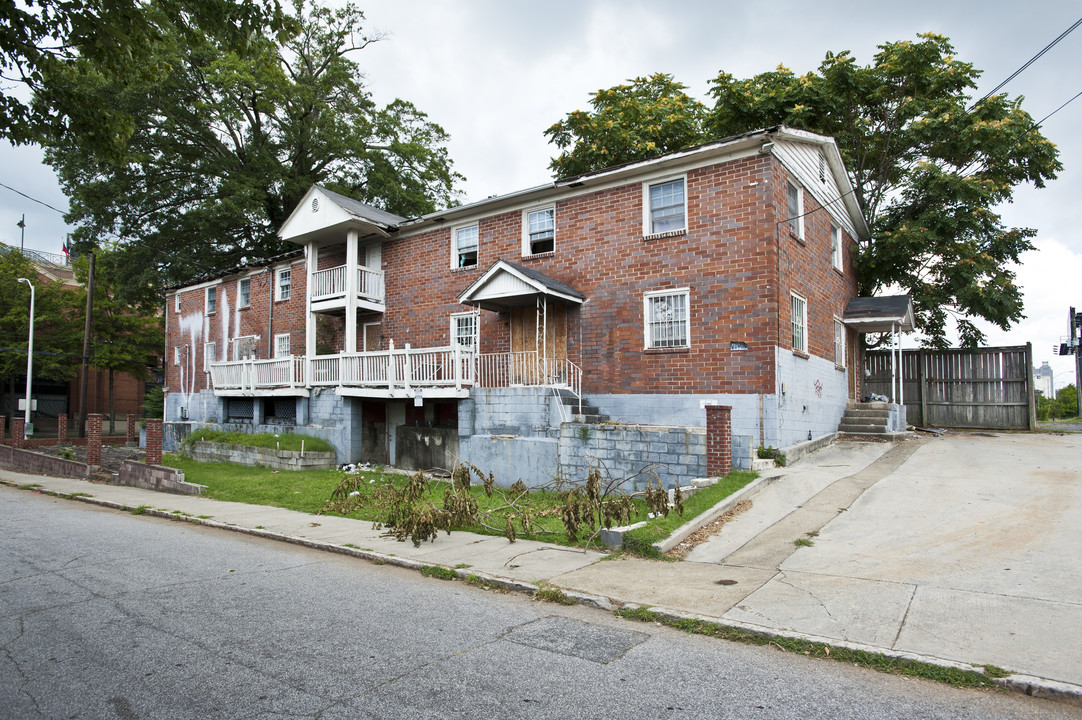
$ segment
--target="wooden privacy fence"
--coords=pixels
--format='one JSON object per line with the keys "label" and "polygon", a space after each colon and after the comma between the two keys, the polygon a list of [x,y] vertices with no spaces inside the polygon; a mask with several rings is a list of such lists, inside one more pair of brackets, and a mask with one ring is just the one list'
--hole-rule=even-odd
{"label": "wooden privacy fence", "polygon": [[[903,400],[909,424],[927,427],[978,428],[1028,430],[1037,428],[1031,344],[1015,347],[933,350],[905,350],[902,358]],[[867,351],[864,356],[864,395],[875,393],[891,397],[891,353],[887,351]]]}

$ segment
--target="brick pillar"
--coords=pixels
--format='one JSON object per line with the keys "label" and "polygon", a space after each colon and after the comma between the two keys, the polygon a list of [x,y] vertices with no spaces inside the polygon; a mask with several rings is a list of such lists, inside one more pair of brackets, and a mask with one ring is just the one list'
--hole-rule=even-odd
{"label": "brick pillar", "polygon": [[146,421],[146,434],[145,463],[148,465],[161,465],[162,459],[163,419],[149,418]]}
{"label": "brick pillar", "polygon": [[87,464],[93,466],[101,466],[102,434],[102,415],[96,413],[87,415]]}
{"label": "brick pillar", "polygon": [[21,417],[12,418],[12,446],[17,449],[21,449],[26,447],[24,429],[25,431],[25,420]]}
{"label": "brick pillar", "polygon": [[126,415],[126,443],[138,443],[138,434],[135,415],[130,413]]}
{"label": "brick pillar", "polygon": [[732,442],[731,419],[731,406],[709,405],[706,407],[707,423],[706,440],[707,450],[707,471],[710,476],[726,476],[732,469]]}
{"label": "brick pillar", "polygon": [[4,442],[6,435],[6,423],[7,417],[0,414],[0,443]]}
{"label": "brick pillar", "polygon": [[68,436],[68,416],[65,412],[58,415],[58,442],[61,443],[67,442]]}

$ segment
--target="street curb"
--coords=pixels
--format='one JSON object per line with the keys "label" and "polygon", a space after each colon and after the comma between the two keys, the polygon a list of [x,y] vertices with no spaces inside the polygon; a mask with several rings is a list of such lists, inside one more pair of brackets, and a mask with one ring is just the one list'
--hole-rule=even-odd
{"label": "street curb", "polygon": [[[884,657],[985,674],[982,666],[925,655],[791,631],[782,630],[655,606],[623,601],[562,587],[553,581],[549,585],[577,603],[608,612],[645,609],[669,621],[692,620],[741,631],[767,638],[783,638],[809,641],[831,647],[863,651]],[[428,567],[441,567],[453,571],[457,580],[472,584],[468,578],[473,575],[486,587],[535,596],[541,588],[538,584],[477,571],[414,560],[383,553],[297,537],[257,528],[248,528],[214,520],[141,506],[144,515],[239,533],[354,557],[379,565],[390,565],[419,572]],[[1082,686],[1018,673],[992,681],[1007,691],[1082,708]],[[61,499],[75,500],[128,513],[139,508],[92,496],[70,494],[0,479],[0,485],[32,491]],[[777,480],[778,475],[760,478],[742,490],[747,491],[760,482]]]}
{"label": "street curb", "polygon": [[[788,631],[714,617],[668,609],[663,607],[624,602],[618,609],[627,610],[648,610],[669,621],[691,620],[709,623],[721,627],[738,630],[765,638],[782,638],[808,641],[831,647],[867,652],[889,658],[985,674],[983,666],[916,653],[886,649],[876,646],[792,631]],[[1003,678],[989,678],[992,682],[1006,690],[1016,693],[1082,708],[1082,686],[1019,673],[1015,673]]]}

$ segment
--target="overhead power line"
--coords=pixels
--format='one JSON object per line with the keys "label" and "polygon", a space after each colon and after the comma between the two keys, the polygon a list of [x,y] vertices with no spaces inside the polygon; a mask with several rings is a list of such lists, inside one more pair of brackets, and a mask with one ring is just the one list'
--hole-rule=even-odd
{"label": "overhead power line", "polygon": [[3,183],[0,183],[0,187],[2,187],[12,191],[21,196],[63,215],[67,214],[67,211],[61,210],[45,202],[31,196],[7,185]]}
{"label": "overhead power line", "polygon": [[1006,79],[975,103],[967,112],[971,112],[978,106],[1001,89],[1041,57],[1073,31],[1082,24],[1082,17],[1050,43],[1043,49],[1015,71]]}

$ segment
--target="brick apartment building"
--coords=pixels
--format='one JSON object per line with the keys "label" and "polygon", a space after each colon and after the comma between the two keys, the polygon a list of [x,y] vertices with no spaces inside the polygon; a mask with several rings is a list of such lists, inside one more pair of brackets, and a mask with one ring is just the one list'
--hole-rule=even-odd
{"label": "brick apartment building", "polygon": [[755,445],[783,447],[836,431],[849,399],[859,395],[856,334],[844,322],[845,309],[857,292],[852,260],[855,244],[869,233],[832,138],[780,126],[407,220],[314,185],[278,232],[299,248],[263,266],[239,268],[169,291],[166,312],[166,418],[171,442],[206,422],[264,430],[285,427],[330,439],[341,462],[366,460],[416,468],[469,460],[507,484],[521,478],[532,484],[575,473],[593,456],[623,472],[644,460],[661,463],[668,480],[704,474],[706,404],[731,405],[735,464],[746,466]]}

